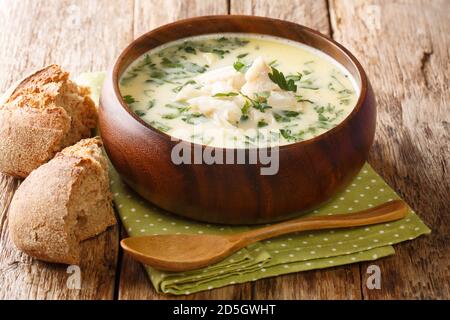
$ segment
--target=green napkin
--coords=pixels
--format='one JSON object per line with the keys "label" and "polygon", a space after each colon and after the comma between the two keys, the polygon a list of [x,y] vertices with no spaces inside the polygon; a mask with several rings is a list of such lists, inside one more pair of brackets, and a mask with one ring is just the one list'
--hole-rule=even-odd
{"label": "green napkin", "polygon": [[[164,272],[147,267],[147,271],[154,286],[158,292],[176,294],[187,294],[232,284],[245,282],[288,273],[329,267],[363,261],[374,260],[394,253],[393,244],[413,239],[423,234],[430,233],[430,229],[422,222],[414,212],[410,209],[406,218],[395,222],[366,227],[310,232],[288,235],[249,246],[217,264],[203,269],[181,273]],[[114,197],[114,201],[124,226],[130,236],[194,233],[201,234],[224,234],[248,230],[252,227],[240,226],[227,226],[207,224],[180,218],[154,206],[141,198],[121,181],[114,169],[111,169],[111,187]],[[393,190],[379,177],[369,165],[365,164],[360,173],[345,191],[319,209],[307,214],[307,216],[329,215],[366,209],[393,199],[400,199]]]}
{"label": "green napkin", "polygon": [[[152,283],[158,292],[169,293],[178,295],[191,293],[293,272],[324,268],[363,261],[368,261],[394,254],[393,244],[412,239],[431,231],[410,208],[408,214],[404,219],[395,222],[364,227],[321,231],[293,234],[250,245],[221,262],[203,269],[181,273],[175,272],[164,272],[148,267],[146,268]],[[161,234],[181,234],[185,233],[206,234],[227,234],[247,230],[255,227],[239,226],[228,226],[207,224],[181,218],[156,207],[143,199],[122,182],[116,171],[111,166],[110,175],[110,182],[116,209],[129,236],[137,236]],[[321,208],[304,216],[330,215],[357,211],[369,208],[394,199],[400,199],[396,194],[369,165],[365,165],[349,187]],[[98,90],[103,79],[103,73],[83,74],[77,82],[90,86],[94,97],[98,98]]]}

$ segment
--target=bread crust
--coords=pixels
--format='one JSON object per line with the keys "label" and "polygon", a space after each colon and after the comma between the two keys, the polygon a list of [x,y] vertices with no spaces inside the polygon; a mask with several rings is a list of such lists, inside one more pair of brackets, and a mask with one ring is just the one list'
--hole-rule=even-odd
{"label": "bread crust", "polygon": [[50,65],[31,74],[10,88],[0,99],[0,171],[9,175],[22,178],[26,177],[31,171],[51,159],[57,152],[81,139],[91,136],[91,130],[97,126],[97,112],[94,104],[89,95],[89,90],[78,86],[68,79],[69,74],[56,65]]}
{"label": "bread crust", "polygon": [[[108,188],[108,172],[105,166],[106,160],[100,151],[101,140],[97,138],[81,140],[77,145],[67,148],[55,156],[52,160],[35,170],[25,179],[16,192],[11,203],[8,217],[10,235],[15,245],[24,252],[38,259],[50,262],[69,264],[78,264],[80,259],[80,241],[92,237],[105,230],[116,222],[111,203],[111,195]],[[96,221],[95,226],[89,227],[90,217],[98,212],[85,212],[87,219],[87,226],[79,222],[80,214],[75,206],[88,199],[79,199],[80,188],[87,185],[82,183],[90,175],[98,185],[93,186],[95,190],[100,190],[102,206],[106,211],[106,215],[102,217],[101,222]],[[86,232],[80,228],[85,228]]]}

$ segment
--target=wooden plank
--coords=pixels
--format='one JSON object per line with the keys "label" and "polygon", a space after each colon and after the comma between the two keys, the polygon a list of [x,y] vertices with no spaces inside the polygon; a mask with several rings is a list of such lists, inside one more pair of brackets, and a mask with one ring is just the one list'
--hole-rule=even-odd
{"label": "wooden plank", "polygon": [[135,15],[134,20],[134,36],[135,38],[144,33],[164,24],[191,17],[206,15],[211,15],[228,14],[228,5],[227,0],[192,0],[188,1],[178,0],[136,0],[134,10]]}
{"label": "wooden plank", "polygon": [[[360,274],[358,265],[352,265],[326,270],[311,271],[261,280],[253,283],[253,299],[357,299],[361,298],[360,283]],[[318,30],[329,37],[330,33],[327,5],[326,1],[303,0],[287,1],[254,0],[249,1],[231,0],[231,13],[264,16],[292,21],[312,28]]]}
{"label": "wooden plank", "polygon": [[325,0],[299,0],[283,1],[261,0],[231,0],[230,5],[230,14],[239,14],[265,16],[290,21],[315,29],[326,35],[330,35],[330,28],[328,16],[327,1]]}
{"label": "wooden plank", "polygon": [[361,299],[360,284],[360,277],[358,265],[350,265],[332,268],[295,273],[256,281],[253,285],[253,299],[265,300],[266,299],[298,300],[335,299],[342,299],[346,300],[355,299]]}
{"label": "wooden plank", "polygon": [[[119,52],[132,38],[133,1],[123,1],[115,4],[107,0],[95,1],[82,0],[75,4],[70,0],[35,1],[31,0],[21,1],[3,0],[0,9],[0,65],[0,91],[4,90],[11,84],[32,70],[51,63],[57,63],[73,73],[92,70],[102,70],[108,67]],[[0,299],[112,299],[114,295],[114,288],[118,243],[118,227],[112,228],[98,237],[85,242],[82,249],[83,261],[80,266],[81,270],[81,290],[71,289],[66,285],[69,276],[66,267],[35,261],[15,249],[8,236],[7,225],[7,207],[19,182],[9,177],[0,176],[0,211],[1,215],[0,262]],[[114,23],[110,22],[114,16]]]}
{"label": "wooden plank", "polygon": [[[198,0],[194,1],[172,0],[152,0],[150,1],[136,1],[135,5],[134,36],[136,37],[143,33],[163,24],[190,17],[202,15],[227,14],[228,9],[226,0]],[[249,299],[251,296],[251,284],[246,284],[236,286],[232,286],[191,295],[184,297],[165,296],[156,292],[150,283],[146,274],[141,265],[132,260],[129,256],[124,255],[122,259],[122,266],[119,285],[119,299],[171,299],[175,298],[196,299]]]}
{"label": "wooden plank", "polygon": [[[450,187],[448,178],[450,153],[449,148],[449,114],[450,108],[449,82],[450,68],[448,51],[450,28],[449,12],[450,4],[447,0],[425,1],[404,0],[400,1],[373,0],[369,1],[335,0],[330,2],[331,17],[334,38],[352,51],[364,66],[373,85],[378,100],[378,117],[376,139],[369,161],[382,176],[410,204],[433,231],[431,235],[396,247],[397,252],[395,256],[376,262],[381,269],[382,277],[381,290],[369,290],[363,286],[364,299],[420,298],[450,299],[450,248],[448,244]],[[367,263],[361,265],[364,279]]]}

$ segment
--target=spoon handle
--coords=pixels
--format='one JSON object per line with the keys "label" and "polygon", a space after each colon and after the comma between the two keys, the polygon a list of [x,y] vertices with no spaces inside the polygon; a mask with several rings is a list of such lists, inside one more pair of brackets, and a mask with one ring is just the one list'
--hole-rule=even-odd
{"label": "spoon handle", "polygon": [[324,216],[301,218],[296,219],[241,233],[235,235],[237,240],[241,245],[245,246],[251,243],[290,233],[302,231],[354,227],[375,224],[397,220],[406,216],[407,208],[405,202],[398,200],[394,200],[385,203],[373,208],[349,214],[338,214],[330,216]]}

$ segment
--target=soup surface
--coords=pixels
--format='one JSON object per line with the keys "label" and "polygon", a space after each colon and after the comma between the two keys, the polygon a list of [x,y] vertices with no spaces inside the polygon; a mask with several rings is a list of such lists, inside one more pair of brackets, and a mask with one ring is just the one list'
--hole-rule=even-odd
{"label": "soup surface", "polygon": [[274,37],[244,34],[223,34],[192,37],[169,43],[149,51],[130,65],[120,78],[120,91],[125,101],[135,113],[150,125],[172,136],[183,140],[217,147],[236,148],[261,147],[288,144],[312,138],[336,126],[354,109],[358,95],[358,88],[346,69],[324,53],[302,44]]}

